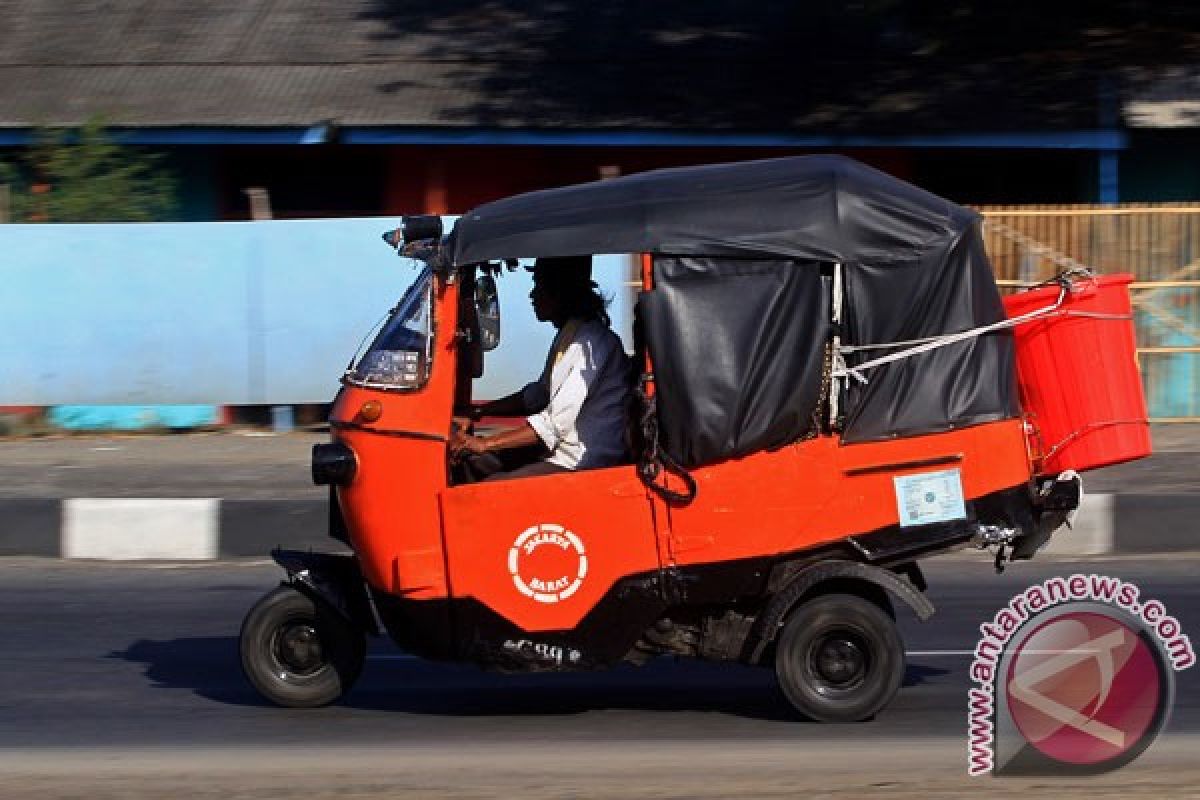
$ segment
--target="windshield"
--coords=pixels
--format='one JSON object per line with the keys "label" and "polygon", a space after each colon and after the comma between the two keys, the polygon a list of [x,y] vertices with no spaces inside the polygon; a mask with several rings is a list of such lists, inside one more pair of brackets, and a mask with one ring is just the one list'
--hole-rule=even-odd
{"label": "windshield", "polygon": [[390,313],[380,332],[360,358],[353,362],[344,377],[347,383],[374,388],[412,390],[421,388],[427,380],[431,368],[432,352],[432,337],[431,314],[433,283],[431,270],[426,266]]}

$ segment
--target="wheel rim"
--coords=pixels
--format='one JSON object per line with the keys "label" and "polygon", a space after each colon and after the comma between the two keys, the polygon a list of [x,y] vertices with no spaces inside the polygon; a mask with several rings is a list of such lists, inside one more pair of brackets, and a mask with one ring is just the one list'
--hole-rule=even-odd
{"label": "wheel rim", "polygon": [[870,668],[872,659],[869,647],[863,636],[853,630],[837,629],[826,632],[814,637],[808,651],[807,666],[815,688],[823,694],[838,694],[851,691],[863,684]]}
{"label": "wheel rim", "polygon": [[322,644],[312,620],[308,619],[291,619],[286,621],[277,628],[272,638],[270,651],[275,673],[282,679],[289,682],[302,681],[320,672],[327,665]]}

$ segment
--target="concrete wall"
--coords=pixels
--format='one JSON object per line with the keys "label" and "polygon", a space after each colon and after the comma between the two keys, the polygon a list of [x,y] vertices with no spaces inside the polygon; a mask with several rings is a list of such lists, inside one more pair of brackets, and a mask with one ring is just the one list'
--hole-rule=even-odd
{"label": "concrete wall", "polygon": [[[393,217],[297,221],[83,225],[0,225],[0,324],[0,405],[292,404],[328,402],[337,389],[337,381],[358,344],[416,275],[413,262],[398,258],[380,241],[380,234],[397,223]],[[528,304],[529,278],[523,270],[502,277],[503,345],[489,357],[488,374],[476,386],[476,397],[491,398],[538,375],[553,331],[534,320]],[[598,258],[596,272],[605,292],[614,296],[614,326],[628,330],[627,259]]]}

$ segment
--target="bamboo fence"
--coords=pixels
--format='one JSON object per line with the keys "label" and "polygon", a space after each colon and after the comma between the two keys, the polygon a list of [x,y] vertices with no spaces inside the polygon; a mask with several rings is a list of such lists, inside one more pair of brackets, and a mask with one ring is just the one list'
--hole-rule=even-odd
{"label": "bamboo fence", "polygon": [[1049,279],[1066,268],[1085,266],[1103,274],[1130,272],[1136,277],[1132,287],[1139,360],[1151,418],[1160,421],[1200,421],[1200,203],[1178,204],[1123,204],[1119,205],[987,206],[978,209],[986,218],[983,237],[1000,285],[1007,290]]}

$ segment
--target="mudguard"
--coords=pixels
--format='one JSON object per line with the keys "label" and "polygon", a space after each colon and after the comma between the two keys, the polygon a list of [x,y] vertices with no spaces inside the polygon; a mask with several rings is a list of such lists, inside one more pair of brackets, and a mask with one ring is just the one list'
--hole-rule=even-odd
{"label": "mudguard", "polygon": [[808,567],[795,574],[783,588],[773,596],[761,615],[747,644],[753,646],[749,659],[751,663],[758,663],[770,642],[775,638],[792,608],[820,584],[833,580],[859,582],[875,586],[904,601],[921,621],[927,621],[935,611],[933,604],[914,584],[889,570],[867,564],[843,560],[826,560]]}
{"label": "mudguard", "polygon": [[284,582],[313,597],[328,604],[355,626],[372,635],[380,635],[381,627],[361,569],[355,556],[279,549],[271,551],[271,558],[288,572],[288,578]]}

